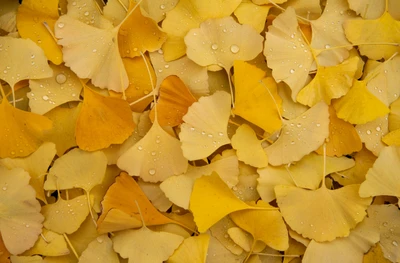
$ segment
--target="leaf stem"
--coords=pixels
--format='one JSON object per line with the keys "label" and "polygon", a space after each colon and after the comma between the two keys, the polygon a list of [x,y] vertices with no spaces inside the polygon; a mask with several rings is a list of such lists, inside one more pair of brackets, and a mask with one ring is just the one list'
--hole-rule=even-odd
{"label": "leaf stem", "polygon": [[263,256],[277,257],[281,257],[296,258],[301,256],[299,255],[289,255],[275,254],[263,253],[259,252],[261,253],[254,253],[252,254]]}
{"label": "leaf stem", "polygon": [[326,188],[325,180],[326,174],[326,144],[324,141],[323,148],[323,175],[321,189],[322,187]]}
{"label": "leaf stem", "polygon": [[138,1],[136,5],[129,11],[125,17],[120,23],[120,24],[115,27],[119,29],[123,23],[127,20],[136,8],[140,5],[143,0],[139,0],[141,1]]}
{"label": "leaf stem", "polygon": [[[271,0],[269,0],[270,3],[277,8],[284,12],[285,10],[286,12],[286,9],[280,6]],[[311,21],[307,18],[305,18],[296,14],[296,16],[298,19],[306,21],[307,23],[311,23]]]}
{"label": "leaf stem", "polygon": [[119,3],[123,8],[127,13],[128,11],[128,9],[121,0],[117,0]]}
{"label": "leaf stem", "polygon": [[67,235],[65,233],[63,234],[64,238],[68,244],[76,258],[79,260],[79,256],[72,244],[69,239]]}
{"label": "leaf stem", "polygon": [[234,95],[232,83],[231,78],[230,70],[228,70],[228,69],[224,67],[225,70],[228,76],[228,81],[230,89],[231,95],[232,108],[234,109],[235,107]]}
{"label": "leaf stem", "polygon": [[265,88],[268,92],[273,101],[276,108],[278,114],[280,118],[282,123],[283,123],[283,118],[280,112],[280,110],[276,101],[273,95],[269,89],[263,81],[264,80],[259,80],[259,84],[260,82]]}
{"label": "leaf stem", "polygon": [[90,198],[90,195],[88,191],[84,191],[86,192],[87,200],[87,202],[89,210],[90,215],[94,224],[97,230],[97,223],[94,217],[94,215],[92,209]]}
{"label": "leaf stem", "polygon": [[155,91],[155,87],[152,75],[150,69],[149,65],[146,58],[142,52],[140,51],[141,56],[144,61],[148,74],[150,81],[152,89],[151,95],[152,93],[153,97],[155,112],[155,122],[159,123],[158,122],[157,111],[157,107]]}

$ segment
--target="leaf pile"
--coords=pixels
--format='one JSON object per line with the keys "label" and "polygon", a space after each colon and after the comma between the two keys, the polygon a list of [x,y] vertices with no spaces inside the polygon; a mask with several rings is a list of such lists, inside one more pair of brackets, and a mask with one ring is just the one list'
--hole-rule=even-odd
{"label": "leaf pile", "polygon": [[0,9],[0,262],[82,263],[87,262],[199,262],[215,263],[226,262],[400,262],[400,174],[400,55],[400,2],[396,0],[335,0],[319,1],[297,0],[212,0],[110,0],[105,3],[100,0],[25,0],[21,1],[4,0]]}

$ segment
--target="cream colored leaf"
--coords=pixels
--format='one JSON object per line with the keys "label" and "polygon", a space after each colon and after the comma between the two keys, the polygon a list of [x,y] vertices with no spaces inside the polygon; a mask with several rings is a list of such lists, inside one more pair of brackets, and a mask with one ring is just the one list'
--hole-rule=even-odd
{"label": "cream colored leaf", "polygon": [[383,117],[379,117],[372,121],[365,124],[356,125],[356,129],[359,135],[361,140],[365,145],[366,148],[371,151],[374,155],[378,156],[379,154],[386,145],[382,141],[382,137],[388,133],[388,117],[387,115]]}
{"label": "cream colored leaf", "polygon": [[111,239],[107,235],[103,235],[98,237],[90,243],[87,248],[82,254],[79,259],[79,263],[91,262],[104,263],[119,263],[120,261],[117,254],[113,249],[113,244]]}
{"label": "cream colored leaf", "polygon": [[70,251],[66,242],[64,236],[56,233],[45,228],[43,228],[42,236],[40,237],[32,248],[24,253],[24,255],[33,255],[52,256],[56,257],[70,254]]}
{"label": "cream colored leaf", "polygon": [[198,236],[193,236],[185,239],[182,243],[177,249],[174,253],[167,261],[167,263],[179,263],[187,261],[189,258],[192,263],[205,263],[210,239],[210,235],[206,234],[201,234]]}

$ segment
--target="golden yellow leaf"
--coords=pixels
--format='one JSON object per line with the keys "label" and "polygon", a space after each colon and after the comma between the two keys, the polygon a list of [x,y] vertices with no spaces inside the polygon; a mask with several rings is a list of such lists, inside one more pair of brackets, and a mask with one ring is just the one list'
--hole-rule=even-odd
{"label": "golden yellow leaf", "polygon": [[[341,156],[349,154],[360,151],[362,148],[362,143],[360,137],[357,132],[353,125],[337,117],[334,109],[331,105],[329,108],[329,117],[330,121],[329,126],[329,136],[327,140],[326,147],[326,156]],[[323,147],[321,147],[315,151],[322,155],[323,153]]]}
{"label": "golden yellow leaf", "polygon": [[235,73],[234,77],[235,89],[235,107],[232,112],[240,116],[263,129],[268,133],[272,133],[279,129],[280,129],[282,122],[278,111],[281,107],[282,101],[277,92],[277,88],[276,84],[272,78],[265,78],[265,72],[257,67],[242,61],[235,61],[234,66]]}
{"label": "golden yellow leaf", "polygon": [[184,240],[181,244],[175,251],[171,257],[167,261],[167,263],[179,263],[184,262],[190,259],[191,262],[196,263],[205,263],[210,239],[210,236],[207,234],[201,234],[197,236],[190,237]]}
{"label": "golden yellow leaf", "polygon": [[2,101],[0,104],[0,128],[1,132],[0,141],[0,158],[5,158],[9,157],[13,158],[18,157],[24,157],[29,155],[38,149],[38,148],[42,143],[44,139],[44,132],[52,128],[52,122],[46,117],[29,112],[22,111],[10,105],[6,97]]}
{"label": "golden yellow leaf", "polygon": [[346,95],[339,99],[333,102],[333,106],[335,109],[338,117],[353,124],[364,124],[377,118],[385,115],[389,113],[389,108],[376,97],[367,90],[365,81],[359,81],[355,80],[350,90]]}
{"label": "golden yellow leaf", "polygon": [[312,81],[306,85],[303,89],[301,89],[297,96],[297,101],[305,105],[312,107],[318,102],[323,101],[327,104],[330,105],[332,99],[339,98],[346,94],[349,90],[353,83],[354,77],[358,68],[360,57],[354,56],[349,59],[344,61],[340,64],[334,66],[326,67],[319,66],[317,69],[317,73]]}
{"label": "golden yellow leaf", "polygon": [[106,263],[119,263],[120,261],[117,254],[113,249],[113,242],[107,235],[103,235],[98,237],[90,243],[85,251],[81,255],[79,259],[79,263],[89,262]]}
{"label": "golden yellow leaf", "polygon": [[2,238],[6,248],[11,254],[16,255],[21,253],[32,247],[35,243],[42,230],[42,223],[44,219],[43,215],[40,212],[40,204],[35,198],[35,191],[29,184],[29,174],[20,168],[16,168],[9,170],[3,167],[0,167],[0,184],[1,188],[0,197],[0,230]]}
{"label": "golden yellow leaf", "polygon": [[63,236],[47,229],[43,227],[42,238],[38,238],[38,239],[34,246],[29,250],[24,253],[24,255],[33,255],[54,256],[59,256],[68,255],[70,252],[67,244]]}
{"label": "golden yellow leaf", "polygon": [[0,252],[1,250],[0,257],[0,262],[9,263],[11,262],[9,258],[11,254],[9,252],[5,246],[4,242],[1,235],[0,236]]}
{"label": "golden yellow leaf", "polygon": [[238,20],[241,24],[246,24],[250,25],[254,28],[255,28],[258,33],[260,33],[264,30],[267,17],[270,10],[272,6],[266,5],[259,6],[251,2],[246,2],[242,1],[239,6],[235,9],[234,13]]}
{"label": "golden yellow leaf", "polygon": [[131,111],[128,103],[121,99],[109,97],[105,97],[93,91],[89,87],[85,86],[84,91],[85,98],[76,123],[75,133],[77,145],[82,149],[88,151],[94,151],[108,147],[112,144],[121,144],[131,135],[134,129],[134,124]]}
{"label": "golden yellow leaf", "polygon": [[150,115],[151,120],[154,122],[156,108],[157,108],[158,123],[162,126],[177,126],[183,122],[182,117],[187,113],[188,109],[193,103],[197,101],[185,84],[182,81],[179,77],[172,75],[163,80],[160,86],[159,93],[159,98],[157,102],[157,107],[151,110]]}
{"label": "golden yellow leaf", "polygon": [[58,0],[38,0],[26,0],[19,6],[17,16],[17,25],[18,31],[22,38],[28,38],[34,41],[38,46],[42,48],[48,59],[55,64],[58,65],[63,62],[63,58],[61,50],[56,41],[51,34],[54,34],[54,26],[56,21],[59,17],[58,10]]}
{"label": "golden yellow leaf", "polygon": [[380,245],[376,245],[376,246],[371,248],[364,256],[363,259],[363,263],[391,263],[391,261],[385,258],[383,254],[382,249]]}
{"label": "golden yellow leaf", "polygon": [[386,3],[388,3],[387,11],[397,20],[400,18],[399,2],[395,0],[389,0],[388,2],[384,1],[370,0],[349,0],[349,7],[353,10],[363,18],[368,19],[376,19],[380,17],[385,11]]}
{"label": "golden yellow leaf", "polygon": [[382,141],[382,137],[388,133],[388,119],[387,115],[385,116],[376,118],[372,121],[365,124],[356,125],[356,129],[362,141],[367,149],[371,151],[374,155],[378,156],[382,150],[386,145]]}
{"label": "golden yellow leaf", "polygon": [[199,101],[194,103],[190,106],[187,114],[182,117],[184,122],[181,126],[181,132],[179,136],[182,146],[183,153],[186,158],[190,160],[202,159],[208,156],[221,146],[231,143],[227,133],[227,127],[231,109],[230,95],[227,93],[222,91],[218,91],[210,96],[200,98]]}
{"label": "golden yellow leaf", "polygon": [[[361,54],[366,56],[371,59],[378,60],[382,58],[387,59],[391,57],[395,52],[400,52],[400,48],[390,44],[379,44],[382,43],[400,43],[400,36],[398,33],[400,29],[400,21],[397,21],[391,16],[386,6],[386,9],[382,16],[377,19],[371,20],[365,20],[361,19],[347,20],[343,25],[347,38],[351,43],[356,44],[369,43],[369,45],[359,45],[359,49]],[[368,30],[372,28],[375,30]],[[377,43],[376,46],[372,44]]]}
{"label": "golden yellow leaf", "polygon": [[128,11],[129,13],[133,8],[134,10],[129,16],[123,23],[119,29],[118,36],[118,40],[119,52],[122,57],[131,57],[140,56],[141,53],[145,53],[147,51],[151,52],[159,49],[166,39],[166,34],[162,32],[155,21],[143,15],[140,8],[136,8],[136,1],[130,1],[130,5]]}

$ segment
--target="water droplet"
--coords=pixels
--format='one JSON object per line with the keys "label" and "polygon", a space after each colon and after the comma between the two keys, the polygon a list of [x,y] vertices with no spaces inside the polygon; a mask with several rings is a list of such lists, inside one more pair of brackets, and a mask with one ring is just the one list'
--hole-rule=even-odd
{"label": "water droplet", "polygon": [[316,126],[319,127],[321,126],[320,123],[317,123]]}
{"label": "water droplet", "polygon": [[233,186],[232,189],[233,191],[237,191],[239,189],[235,186]]}
{"label": "water droplet", "polygon": [[46,101],[49,100],[49,97],[45,95],[41,98]]}
{"label": "water droplet", "polygon": [[213,50],[217,50],[218,49],[218,45],[214,43],[214,44],[211,45],[211,47]]}
{"label": "water droplet", "polygon": [[31,59],[34,59],[35,57],[35,55],[33,53],[31,56]]}
{"label": "water droplet", "polygon": [[163,10],[167,7],[163,4],[161,6],[160,4],[160,9]]}
{"label": "water droplet", "polygon": [[60,22],[57,24],[58,28],[62,29],[60,28],[62,28],[66,25],[65,24],[61,22]]}
{"label": "water droplet", "polygon": [[77,3],[75,1],[71,3],[73,4],[71,5],[76,6]]}
{"label": "water droplet", "polygon": [[329,49],[331,46],[328,44],[326,44],[325,47],[325,49]]}
{"label": "water droplet", "polygon": [[397,241],[393,241],[392,244],[393,246],[398,247],[398,245]]}
{"label": "water droplet", "polygon": [[239,46],[235,45],[231,45],[230,49],[232,53],[236,54],[236,52],[237,54],[240,50]]}
{"label": "water droplet", "polygon": [[388,222],[384,222],[381,224],[385,227],[389,226],[388,225]]}
{"label": "water droplet", "polygon": [[89,14],[89,12],[87,11],[83,14],[86,16],[90,15]]}
{"label": "water droplet", "polygon": [[376,129],[376,131],[379,131],[377,132],[381,131],[381,127],[379,126],[377,126]]}
{"label": "water droplet", "polygon": [[295,141],[291,141],[291,144],[294,145],[295,143]]}
{"label": "water droplet", "polygon": [[4,191],[8,190],[7,189],[7,186],[3,186],[2,189]]}
{"label": "water droplet", "polygon": [[58,84],[62,84],[66,82],[67,78],[63,73],[61,73],[56,76],[56,81]]}
{"label": "water droplet", "polygon": [[290,69],[290,74],[293,74],[295,71],[295,69]]}
{"label": "water droplet", "polygon": [[151,175],[155,175],[156,174],[156,170],[152,169],[151,169],[147,172]]}
{"label": "water droplet", "polygon": [[212,138],[214,136],[211,134],[206,135],[210,138]]}
{"label": "water droplet", "polygon": [[299,128],[302,126],[301,122],[300,124],[299,122],[296,126]]}
{"label": "water droplet", "polygon": [[292,33],[290,37],[293,39],[295,37],[295,33],[293,33],[293,35]]}
{"label": "water droplet", "polygon": [[193,127],[190,128],[191,131],[195,131],[195,128]]}
{"label": "water droplet", "polygon": [[225,134],[223,132],[219,132],[218,134],[219,136],[223,136]]}
{"label": "water droplet", "polygon": [[143,150],[143,147],[142,146],[138,146],[137,148],[139,151]]}
{"label": "water droplet", "polygon": [[28,228],[31,226],[28,224],[26,224],[25,227]]}
{"label": "water droplet", "polygon": [[369,136],[371,134],[371,130],[367,130],[366,132]]}
{"label": "water droplet", "polygon": [[153,150],[151,153],[152,156],[155,156],[156,154],[155,150],[154,152]]}
{"label": "water droplet", "polygon": [[95,53],[97,52],[97,49],[93,49],[92,52]]}
{"label": "water droplet", "polygon": [[170,66],[167,64],[163,66],[166,68],[167,70]]}

